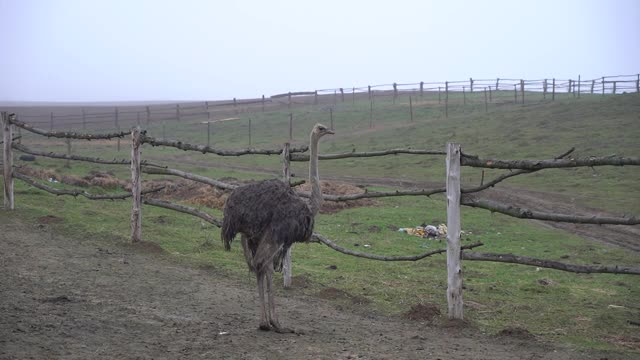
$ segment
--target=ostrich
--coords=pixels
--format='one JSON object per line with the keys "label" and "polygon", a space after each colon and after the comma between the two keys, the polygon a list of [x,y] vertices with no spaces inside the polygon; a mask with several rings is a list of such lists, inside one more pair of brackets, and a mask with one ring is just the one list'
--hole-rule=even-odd
{"label": "ostrich", "polygon": [[[273,271],[282,271],[283,259],[288,250],[294,242],[306,242],[311,238],[314,224],[314,218],[323,202],[318,175],[318,143],[321,136],[335,133],[323,125],[315,124],[310,135],[310,148],[309,177],[312,189],[309,205],[291,190],[290,185],[278,179],[266,180],[236,188],[226,201],[221,236],[226,250],[229,251],[231,243],[237,233],[241,233],[241,241],[246,261],[250,271],[256,273],[260,307],[261,318],[259,329],[266,331],[273,330],[279,333],[294,332],[281,326],[276,315],[273,288]],[[265,289],[267,298],[265,303]]]}

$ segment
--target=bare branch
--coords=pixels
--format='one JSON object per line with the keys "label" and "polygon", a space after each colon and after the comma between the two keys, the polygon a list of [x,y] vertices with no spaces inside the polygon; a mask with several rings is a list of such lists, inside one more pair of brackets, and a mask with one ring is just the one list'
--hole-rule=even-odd
{"label": "bare branch", "polygon": [[[488,188],[494,186],[500,182],[509,178],[523,174],[530,174],[539,170],[524,170],[520,169],[506,174],[501,175],[483,185],[471,188],[462,188],[460,193],[469,193],[478,192]],[[554,159],[561,159],[567,156],[572,153],[576,149],[573,147]]]}
{"label": "bare branch", "polygon": [[223,226],[221,221],[206,213],[197,209],[187,206],[173,203],[161,200],[148,198],[143,198],[142,200],[144,204],[146,204],[169,209],[180,212],[189,214],[200,218],[218,227]]}
{"label": "bare branch", "polygon": [[[17,172],[14,172],[13,176],[37,188],[55,195],[68,195],[76,197],[79,196],[83,196],[91,200],[119,200],[126,199],[132,196],[132,193],[116,194],[102,194],[94,195],[82,190],[75,189],[71,190],[65,189],[57,189],[41,183],[37,181],[33,178]],[[145,194],[156,192],[162,190],[164,186],[141,192]]]}
{"label": "bare branch", "polygon": [[461,205],[480,208],[522,219],[532,219],[550,221],[574,223],[593,224],[631,225],[640,224],[640,219],[634,216],[626,218],[622,217],[617,217],[581,216],[560,214],[540,212],[509,205],[505,205],[501,203],[489,200],[479,199],[465,193],[461,199]]}
{"label": "bare branch", "polygon": [[[436,254],[445,253],[447,249],[441,249],[413,256],[386,256],[359,252],[347,249],[339,246],[330,240],[319,234],[313,232],[313,238],[320,242],[337,251],[345,254],[374,260],[385,261],[416,261]],[[462,246],[461,249],[471,249],[483,245],[483,243],[476,243],[468,245]]]}
{"label": "bare branch", "polygon": [[[366,192],[358,194],[342,195],[336,195],[322,194],[323,200],[336,202],[354,200],[369,198],[391,197],[396,196],[429,196],[434,194],[447,192],[445,188],[435,188],[437,189],[421,190],[398,190],[386,192]],[[308,192],[295,192],[300,196],[306,198],[310,198],[311,194]]]}
{"label": "bare branch", "polygon": [[[203,153],[212,153],[221,156],[238,156],[251,154],[254,155],[280,155],[283,149],[251,149],[251,148],[234,151],[235,150],[228,150],[216,149],[209,146],[187,144],[180,141],[162,139],[158,139],[144,135],[142,137],[142,142],[150,144],[153,146],[165,146],[174,147],[186,151],[197,151]],[[308,150],[308,146],[304,146],[297,148],[291,148],[290,152],[304,152]]]}
{"label": "bare branch", "polygon": [[48,137],[77,139],[86,140],[108,139],[117,138],[123,138],[131,133],[127,131],[123,132],[102,134],[89,134],[85,133],[65,132],[48,131],[36,128],[26,123],[22,122],[18,120],[14,117],[10,119],[11,123],[21,128],[36,134],[41,135]]}
{"label": "bare branch", "polygon": [[503,169],[513,169],[536,170],[551,168],[593,167],[594,166],[613,166],[636,165],[640,165],[640,158],[636,157],[619,157],[614,155],[602,157],[597,157],[561,159],[533,160],[509,160],[487,159],[482,159],[472,155],[462,154],[461,159],[461,165],[465,166],[486,168]]}
{"label": "bare branch", "polygon": [[[116,160],[118,159],[108,160],[98,158],[75,155],[62,154],[51,152],[44,152],[31,149],[28,148],[23,145],[14,143],[12,146],[15,149],[24,153],[39,156],[60,159],[81,161],[104,164],[126,165],[130,165],[131,161],[126,159]],[[150,166],[161,167],[161,168],[166,166],[154,164],[147,161],[143,160],[141,165]]]}
{"label": "bare branch", "polygon": [[178,170],[174,169],[164,168],[151,168],[143,167],[141,171],[148,174],[152,174],[169,175],[178,176],[187,179],[207,184],[218,188],[231,190],[235,189],[237,185],[228,184],[223,182],[199,175]]}
{"label": "bare branch", "polygon": [[473,252],[463,252],[461,256],[463,260],[485,261],[513,263],[541,267],[576,273],[603,273],[626,274],[640,275],[640,268],[615,265],[580,265],[568,264],[560,262],[510,254],[479,253]]}
{"label": "bare branch", "polygon": [[[446,155],[446,152],[443,151],[427,150],[399,149],[390,149],[390,150],[363,152],[356,152],[333,154],[319,154],[319,160],[330,160],[357,157],[373,157],[390,155],[403,154],[437,155]],[[290,158],[293,161],[309,161],[309,154],[292,154]]]}

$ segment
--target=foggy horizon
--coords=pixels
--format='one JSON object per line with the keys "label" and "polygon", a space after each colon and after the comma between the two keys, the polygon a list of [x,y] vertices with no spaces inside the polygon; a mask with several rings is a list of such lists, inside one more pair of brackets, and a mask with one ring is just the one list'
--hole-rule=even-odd
{"label": "foggy horizon", "polygon": [[291,91],[360,87],[382,84],[456,81],[499,78],[548,79],[589,79],[615,75],[633,75],[640,72],[640,2],[632,0],[596,1],[542,1],[524,4],[507,1],[474,2],[400,1],[359,1],[344,3],[333,0],[311,5],[291,1],[215,3],[194,0],[177,3],[142,1],[85,2],[78,0],[54,1],[19,1],[0,0],[0,10],[5,16],[5,30],[0,35],[2,50],[0,102],[69,102],[169,102],[258,98]]}

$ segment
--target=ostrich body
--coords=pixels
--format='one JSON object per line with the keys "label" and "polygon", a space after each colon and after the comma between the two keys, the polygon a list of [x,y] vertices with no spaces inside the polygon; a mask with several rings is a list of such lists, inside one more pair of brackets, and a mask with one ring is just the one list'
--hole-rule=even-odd
{"label": "ostrich body", "polygon": [[[276,179],[263,181],[236,188],[226,201],[224,209],[224,218],[221,233],[226,251],[230,250],[231,242],[237,234],[241,233],[241,241],[246,261],[250,270],[256,274],[260,306],[261,319],[259,329],[264,330],[274,330],[278,332],[293,332],[281,326],[276,315],[273,288],[273,271],[282,271],[282,265],[285,254],[294,242],[308,242],[312,235],[315,216],[320,208],[322,197],[318,175],[318,142],[322,136],[334,133],[321,124],[316,124],[310,133],[310,151],[309,174],[312,189],[309,204],[305,203],[285,182]],[[267,298],[265,302],[265,291]]]}

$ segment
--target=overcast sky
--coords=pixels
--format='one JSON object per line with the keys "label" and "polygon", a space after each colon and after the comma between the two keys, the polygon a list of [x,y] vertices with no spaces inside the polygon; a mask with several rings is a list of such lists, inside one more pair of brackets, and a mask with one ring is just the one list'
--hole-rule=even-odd
{"label": "overcast sky", "polygon": [[284,92],[393,83],[405,83],[486,78],[578,78],[588,79],[607,75],[640,73],[640,0],[618,0],[452,1],[448,0],[282,1],[239,1],[33,0],[0,0],[1,27],[0,34],[0,101],[207,100],[256,97]]}

